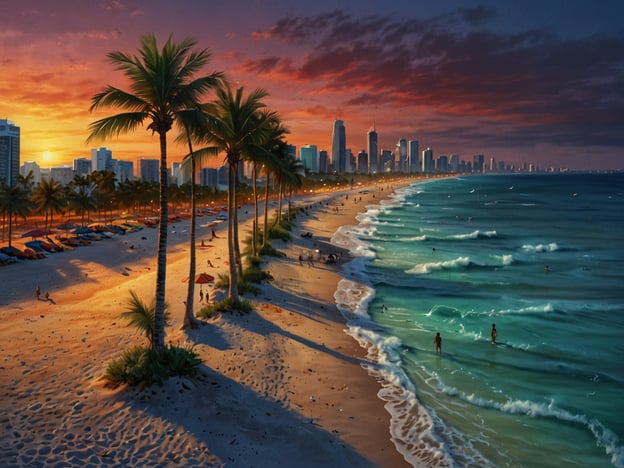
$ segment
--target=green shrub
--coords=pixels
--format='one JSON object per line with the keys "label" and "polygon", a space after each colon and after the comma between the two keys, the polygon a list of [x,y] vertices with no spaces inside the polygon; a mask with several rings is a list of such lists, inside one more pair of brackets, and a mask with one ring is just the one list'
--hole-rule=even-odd
{"label": "green shrub", "polygon": [[120,359],[111,361],[102,377],[112,388],[124,384],[134,386],[141,384],[150,384],[163,381],[172,376],[184,376],[193,377],[197,375],[201,361],[199,355],[190,347],[183,348],[172,345],[166,345],[165,350],[160,353],[152,349],[141,346],[136,346],[125,351]]}
{"label": "green shrub", "polygon": [[219,313],[225,313],[227,312],[232,313],[236,312],[243,313],[248,313],[252,311],[253,307],[250,302],[239,298],[238,300],[228,297],[222,301],[207,305],[199,311],[198,315],[203,318],[209,318]]}

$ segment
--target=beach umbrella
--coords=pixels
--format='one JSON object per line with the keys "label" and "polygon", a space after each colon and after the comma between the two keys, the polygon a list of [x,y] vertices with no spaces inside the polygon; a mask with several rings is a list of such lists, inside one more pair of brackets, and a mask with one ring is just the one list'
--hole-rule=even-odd
{"label": "beach umbrella", "polygon": [[78,227],[73,230],[72,233],[73,234],[79,235],[84,234],[91,233],[93,232],[92,229],[86,226],[82,226],[84,227]]}
{"label": "beach umbrella", "polygon": [[48,229],[35,229],[25,233],[21,236],[22,238],[29,237],[33,238],[33,239],[37,237],[43,237],[52,234],[52,231]]}
{"label": "beach umbrella", "polygon": [[79,226],[73,223],[64,223],[60,225],[55,228],[57,229],[66,231],[66,235],[69,230],[73,229],[78,227]]}
{"label": "beach umbrella", "polygon": [[[198,284],[204,284],[213,283],[214,281],[214,277],[206,273],[201,273],[196,275],[195,279],[195,283]],[[186,277],[183,281],[184,282],[188,282],[190,277]]]}

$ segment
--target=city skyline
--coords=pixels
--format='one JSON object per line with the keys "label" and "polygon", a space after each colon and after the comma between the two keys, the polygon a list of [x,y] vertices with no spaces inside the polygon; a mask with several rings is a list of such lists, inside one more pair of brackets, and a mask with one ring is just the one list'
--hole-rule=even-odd
{"label": "city skyline", "polygon": [[[436,154],[459,154],[467,160],[477,153],[518,164],[529,160],[541,165],[577,169],[622,169],[624,165],[624,35],[618,20],[624,16],[624,5],[615,1],[602,1],[600,9],[581,1],[524,2],[521,6],[508,1],[387,2],[383,7],[372,1],[357,2],[320,0],[313,5],[275,0],[265,2],[235,1],[218,7],[192,2],[170,3],[156,0],[148,8],[138,1],[104,0],[96,4],[65,0],[50,4],[41,0],[25,0],[0,19],[0,47],[4,73],[0,80],[3,96],[0,117],[13,121],[22,131],[21,161],[34,161],[42,166],[69,165],[75,158],[86,157],[93,145],[85,145],[89,124],[99,116],[87,113],[91,97],[109,83],[123,88],[123,78],[106,60],[106,54],[114,50],[136,52],[141,34],[154,31],[161,45],[171,33],[176,41],[191,37],[214,54],[205,72],[224,71],[234,86],[263,87],[271,94],[265,101],[291,131],[286,140],[298,148],[308,144],[331,152],[333,120],[343,120],[346,126],[346,146],[356,155],[368,146],[367,133],[373,125],[379,135],[378,148],[393,150],[399,139],[418,140],[422,148],[432,147]],[[145,129],[120,138],[96,143],[112,149],[118,158],[131,161],[157,157],[158,141]],[[186,151],[173,144],[173,134],[170,140],[170,160],[179,162]]]}

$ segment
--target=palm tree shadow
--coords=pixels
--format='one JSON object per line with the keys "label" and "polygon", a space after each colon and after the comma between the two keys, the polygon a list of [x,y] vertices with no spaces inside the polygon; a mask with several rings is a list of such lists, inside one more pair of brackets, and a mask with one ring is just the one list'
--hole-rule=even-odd
{"label": "palm tree shadow", "polygon": [[[153,385],[138,393],[130,388],[117,396],[132,410],[171,423],[176,429],[170,437],[176,437],[176,444],[184,443],[193,446],[205,456],[217,457],[219,462],[214,465],[279,467],[284,465],[284,460],[298,460],[297,466],[347,466],[370,467],[376,466],[341,440],[335,433],[331,433],[316,424],[311,420],[273,400],[252,390],[206,366],[201,366],[199,377],[191,380],[174,377],[161,385]],[[177,437],[184,433],[184,441]]]}

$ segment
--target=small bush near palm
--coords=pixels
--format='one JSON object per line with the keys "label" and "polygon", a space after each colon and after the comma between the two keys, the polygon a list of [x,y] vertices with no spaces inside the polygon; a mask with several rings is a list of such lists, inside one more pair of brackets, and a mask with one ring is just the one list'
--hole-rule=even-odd
{"label": "small bush near palm", "polygon": [[269,272],[263,270],[257,266],[249,266],[244,272],[243,281],[247,283],[252,283],[259,284],[263,281],[269,281],[273,279]]}
{"label": "small bush near palm", "polygon": [[[139,298],[138,294],[134,291],[130,291],[130,298],[127,300],[126,305],[127,309],[120,314],[121,318],[128,320],[128,326],[133,326],[145,335],[151,345],[153,335],[155,315],[155,304],[154,302],[149,306]],[[165,324],[169,324],[170,315],[167,304],[165,304]]]}
{"label": "small bush near palm", "polygon": [[214,303],[204,307],[199,311],[198,316],[205,318],[209,318],[219,313],[223,313],[227,312],[232,313],[236,312],[241,313],[250,313],[253,309],[251,303],[243,299],[234,299],[228,297],[222,301]]}
{"label": "small bush near palm", "polygon": [[198,354],[190,347],[183,348],[171,345],[166,345],[165,350],[160,353],[145,346],[136,346],[125,351],[121,358],[110,362],[102,378],[106,381],[109,386],[116,387],[123,384],[134,386],[141,384],[148,385],[161,382],[172,376],[181,376],[194,377],[198,374],[201,361]]}

